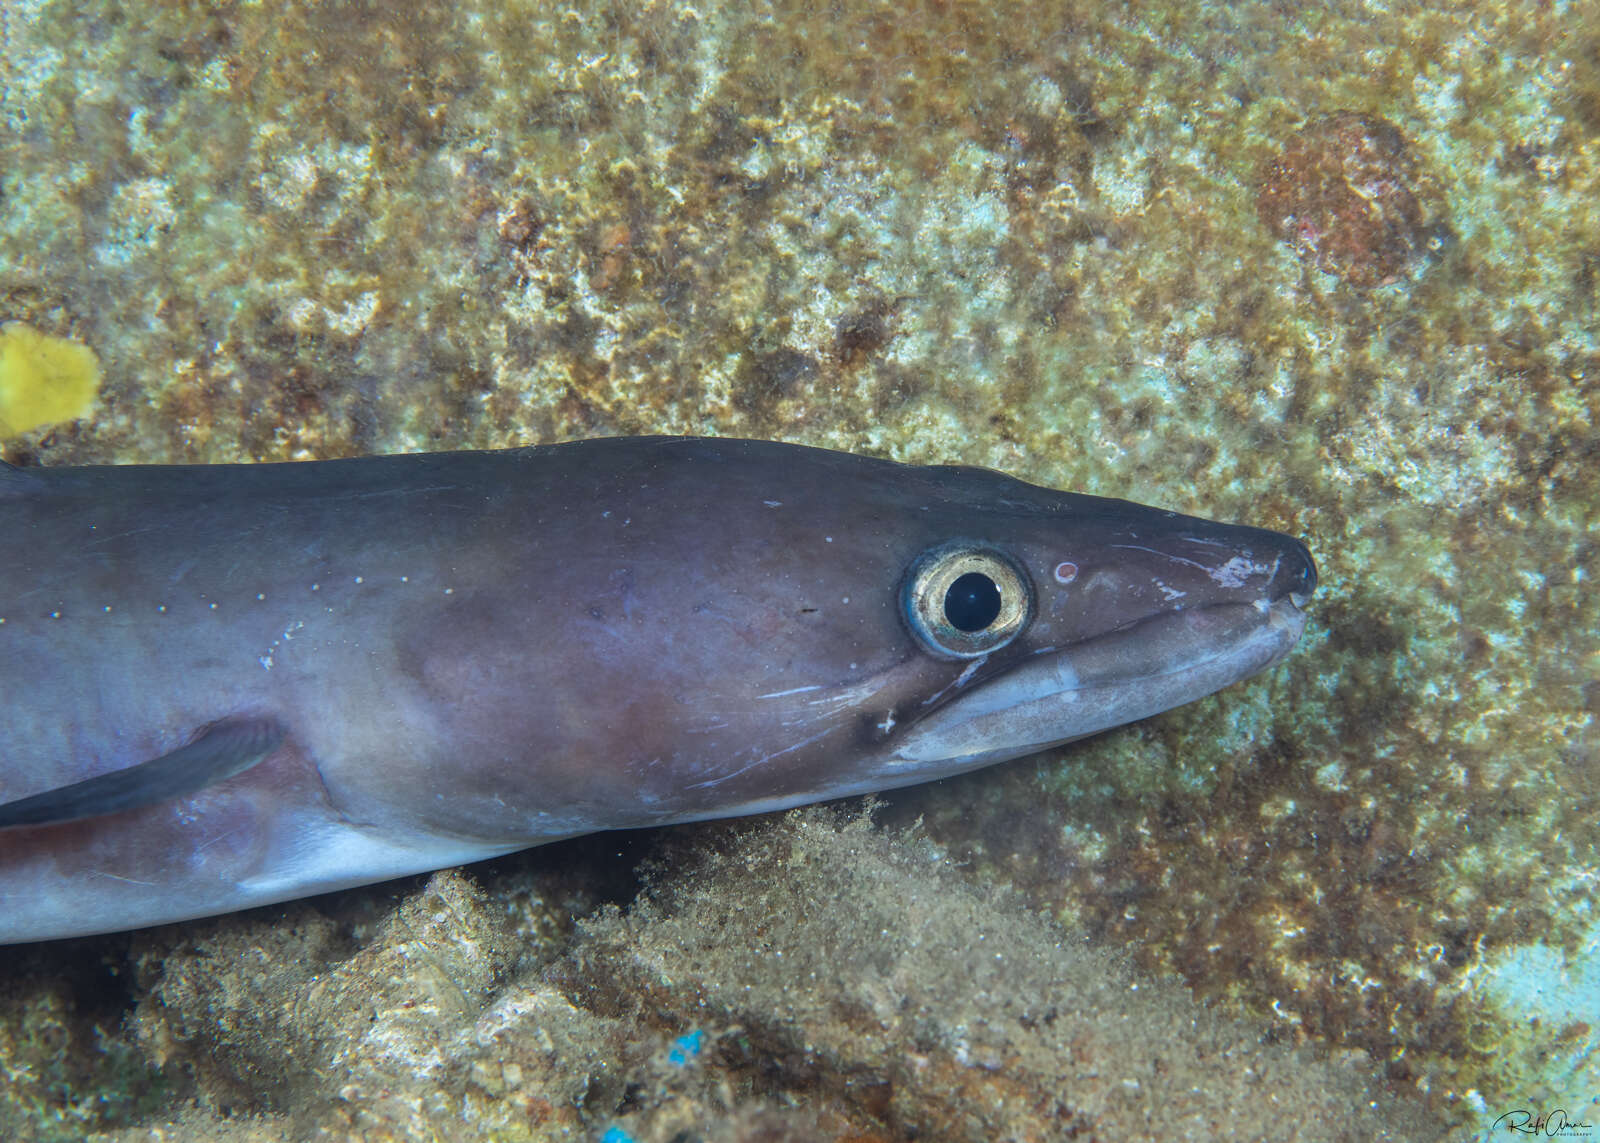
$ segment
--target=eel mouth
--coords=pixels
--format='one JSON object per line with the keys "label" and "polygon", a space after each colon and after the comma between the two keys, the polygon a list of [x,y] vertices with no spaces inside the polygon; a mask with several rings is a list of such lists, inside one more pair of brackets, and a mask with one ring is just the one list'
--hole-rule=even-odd
{"label": "eel mouth", "polygon": [[890,749],[890,766],[951,773],[1048,748],[1159,713],[1204,696],[1274,665],[1291,651],[1305,627],[1304,595],[1298,592],[1271,602],[1229,603],[1161,613],[1090,640],[1062,648],[1040,650],[1013,669],[955,697],[912,725]]}

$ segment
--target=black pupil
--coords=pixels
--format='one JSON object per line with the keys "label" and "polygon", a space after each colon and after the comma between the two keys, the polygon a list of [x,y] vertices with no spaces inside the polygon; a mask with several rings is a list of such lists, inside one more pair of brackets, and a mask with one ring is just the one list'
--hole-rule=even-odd
{"label": "black pupil", "polygon": [[1001,610],[1001,595],[998,587],[990,577],[978,572],[970,572],[962,575],[953,582],[947,592],[944,603],[945,619],[956,629],[968,633],[984,630],[994,622]]}

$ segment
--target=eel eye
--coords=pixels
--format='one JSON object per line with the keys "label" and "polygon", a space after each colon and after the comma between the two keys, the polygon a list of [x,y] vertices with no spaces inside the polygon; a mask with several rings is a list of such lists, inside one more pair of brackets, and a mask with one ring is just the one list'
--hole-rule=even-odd
{"label": "eel eye", "polygon": [[1012,558],[996,550],[958,541],[928,550],[913,563],[902,591],[902,611],[912,632],[932,652],[943,657],[974,658],[999,649],[1016,637],[1031,618],[1034,605],[1033,592],[1026,572]]}

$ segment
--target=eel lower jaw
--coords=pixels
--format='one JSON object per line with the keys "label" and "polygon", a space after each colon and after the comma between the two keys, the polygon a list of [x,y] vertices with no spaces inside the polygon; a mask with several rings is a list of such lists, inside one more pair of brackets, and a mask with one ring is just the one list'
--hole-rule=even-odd
{"label": "eel lower jaw", "polygon": [[1011,670],[961,694],[909,727],[889,748],[888,769],[915,770],[931,778],[1027,754],[1157,714],[1206,695],[1272,666],[1290,652],[1304,628],[1303,599],[1286,597],[1273,602],[1234,603],[1163,613],[1119,630],[1063,648],[1038,653]]}

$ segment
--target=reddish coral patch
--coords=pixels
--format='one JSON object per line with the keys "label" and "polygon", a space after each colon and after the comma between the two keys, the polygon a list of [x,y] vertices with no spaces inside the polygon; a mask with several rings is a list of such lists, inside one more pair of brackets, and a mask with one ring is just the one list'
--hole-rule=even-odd
{"label": "reddish coral patch", "polygon": [[1263,167],[1257,200],[1258,216],[1273,233],[1322,270],[1336,274],[1352,285],[1364,288],[1392,283],[1429,244],[1431,229],[1417,192],[1418,174],[1405,137],[1395,125],[1380,117],[1345,111],[1314,120],[1287,141],[1280,153]]}

